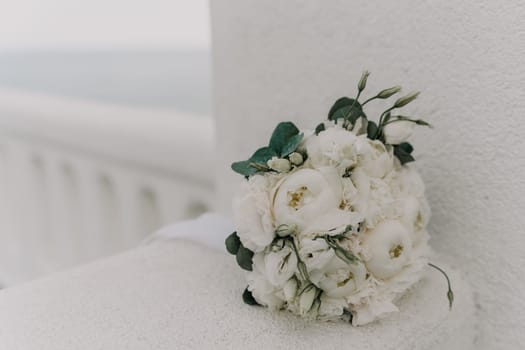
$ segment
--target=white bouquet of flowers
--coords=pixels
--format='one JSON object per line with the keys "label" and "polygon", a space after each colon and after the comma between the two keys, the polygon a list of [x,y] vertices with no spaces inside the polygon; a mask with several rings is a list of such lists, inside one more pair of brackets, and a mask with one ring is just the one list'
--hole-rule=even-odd
{"label": "white bouquet of flowers", "polygon": [[[417,98],[418,92],[396,99],[392,107],[381,114],[378,123],[369,120],[364,111],[365,105],[374,99],[386,99],[399,92],[401,87],[388,88],[360,104],[359,99],[369,75],[366,71],[358,84],[357,97],[338,99],[328,113],[328,119],[317,126],[314,131],[300,131],[292,122],[282,122],[275,128],[268,146],[258,149],[248,160],[232,163],[232,169],[246,177],[232,207],[237,230],[226,239],[227,251],[235,255],[240,267],[249,271],[247,276],[248,286],[243,295],[244,301],[251,305],[262,305],[274,310],[285,309],[303,317],[322,320],[347,319],[354,325],[364,325],[397,310],[395,300],[419,280],[425,266],[429,265],[445,273],[436,266],[428,263],[429,252],[427,226],[430,215],[423,182],[417,171],[409,163],[414,161],[411,145],[406,142],[415,125],[430,125],[424,121],[400,115],[399,109]],[[449,284],[448,298],[451,307],[454,298]]]}

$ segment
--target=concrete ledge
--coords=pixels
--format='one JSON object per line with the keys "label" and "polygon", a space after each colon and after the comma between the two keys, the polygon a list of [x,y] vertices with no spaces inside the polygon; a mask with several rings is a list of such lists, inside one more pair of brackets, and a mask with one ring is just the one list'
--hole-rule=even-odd
{"label": "concrete ledge", "polygon": [[457,272],[450,271],[456,294],[455,308],[449,313],[445,296],[446,287],[440,275],[430,269],[422,282],[399,303],[401,312],[379,322],[355,329],[345,323],[323,323],[307,322],[287,313],[270,313],[267,309],[245,306],[240,295],[245,285],[242,273],[229,255],[186,240],[175,240],[155,242],[120,255],[0,292],[0,349],[16,350],[73,349],[267,349],[410,349],[468,349],[473,347],[474,330],[474,307],[470,289]]}

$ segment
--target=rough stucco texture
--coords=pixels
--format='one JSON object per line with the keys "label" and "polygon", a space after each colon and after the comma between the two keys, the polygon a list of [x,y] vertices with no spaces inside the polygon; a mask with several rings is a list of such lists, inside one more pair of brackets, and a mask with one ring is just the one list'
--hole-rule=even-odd
{"label": "rough stucco texture", "polygon": [[369,80],[369,94],[401,82],[407,92],[415,89],[422,90],[421,98],[412,106],[406,107],[406,113],[423,117],[435,126],[434,130],[420,129],[411,141],[416,149],[417,163],[427,184],[428,196],[433,209],[431,228],[434,248],[464,272],[476,293],[480,326],[477,344],[482,349],[520,349],[525,347],[525,291],[525,279],[522,271],[525,264],[525,157],[524,153],[525,115],[525,20],[525,3],[518,1],[497,2],[484,0],[455,2],[415,1],[376,2],[364,1],[266,1],[225,0],[211,2],[214,43],[215,105],[218,134],[219,207],[227,211],[238,178],[228,168],[232,160],[246,159],[255,148],[265,143],[276,122],[286,119],[294,120],[301,128],[313,128],[337,97],[355,94],[355,84],[364,68],[373,72]]}

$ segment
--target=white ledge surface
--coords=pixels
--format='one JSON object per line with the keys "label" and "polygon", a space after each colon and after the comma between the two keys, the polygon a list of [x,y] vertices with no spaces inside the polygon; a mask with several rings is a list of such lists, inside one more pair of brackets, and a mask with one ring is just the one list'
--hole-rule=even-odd
{"label": "white ledge surface", "polygon": [[355,328],[345,323],[327,323],[307,322],[285,312],[272,313],[263,308],[244,305],[241,300],[241,293],[245,286],[243,275],[230,255],[184,239],[174,239],[170,241],[158,241],[123,254],[0,292],[0,349],[17,350],[74,349],[292,349],[470,349],[474,338],[474,307],[469,288],[455,271],[451,271],[456,297],[454,309],[449,313],[446,298],[446,286],[440,274],[429,269],[425,278],[399,304],[401,312],[371,325]]}

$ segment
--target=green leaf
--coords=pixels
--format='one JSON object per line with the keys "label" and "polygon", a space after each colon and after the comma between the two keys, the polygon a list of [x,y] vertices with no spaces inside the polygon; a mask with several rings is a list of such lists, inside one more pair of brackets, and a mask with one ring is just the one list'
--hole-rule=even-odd
{"label": "green leaf", "polygon": [[404,142],[400,144],[397,146],[407,153],[410,154],[413,152],[413,147],[410,143],[406,142]]}
{"label": "green leaf", "polygon": [[278,155],[272,148],[268,147],[264,147],[259,149],[250,157],[249,161],[256,163],[259,163],[266,164],[268,160],[269,160],[273,157],[278,156]]}
{"label": "green leaf", "polygon": [[243,293],[242,296],[242,298],[245,304],[252,306],[260,306],[260,305],[255,299],[250,291],[246,288]]}
{"label": "green leaf", "polygon": [[246,248],[241,244],[237,252],[236,257],[237,262],[239,266],[243,269],[248,271],[252,271],[253,264],[252,259],[254,254],[255,253],[250,250]]}
{"label": "green leaf", "polygon": [[233,255],[236,255],[238,251],[241,244],[240,240],[237,234],[237,232],[234,232],[228,236],[225,241],[226,248],[229,253]]}
{"label": "green leaf", "polygon": [[394,147],[394,154],[400,161],[402,165],[409,162],[415,161],[415,158],[409,153],[404,150],[406,149],[404,149],[398,145],[397,145],[395,146]]}
{"label": "green leaf", "polygon": [[294,136],[290,138],[288,142],[283,148],[281,152],[281,158],[283,158],[287,156],[296,150],[303,138],[304,134],[300,132],[300,134]]}
{"label": "green leaf", "polygon": [[277,154],[281,154],[285,146],[287,145],[291,138],[299,134],[299,129],[291,122],[280,122],[277,126],[273,132],[270,140],[269,147],[274,150]]}
{"label": "green leaf", "polygon": [[367,130],[367,135],[370,139],[374,140],[377,133],[378,127],[376,123],[372,121],[368,121]]}
{"label": "green leaf", "polygon": [[353,99],[348,99],[347,101],[345,100],[347,104],[334,111],[329,118],[331,120],[344,119],[349,120],[353,125],[360,116],[366,118],[365,112],[364,114],[361,104]]}
{"label": "green leaf", "polygon": [[353,101],[354,100],[347,97],[342,97],[338,99],[331,108],[328,114],[328,119],[330,120],[334,120],[335,119],[331,117],[335,114],[335,112],[338,110],[346,106],[348,106],[352,105]]}
{"label": "green leaf", "polygon": [[326,129],[324,123],[320,123],[315,129],[315,135],[319,135],[319,133],[320,133]]}
{"label": "green leaf", "polygon": [[231,165],[232,170],[242,175],[246,176],[250,176],[256,173],[257,173],[258,170],[250,165],[252,162],[249,160],[245,161],[235,162]]}

